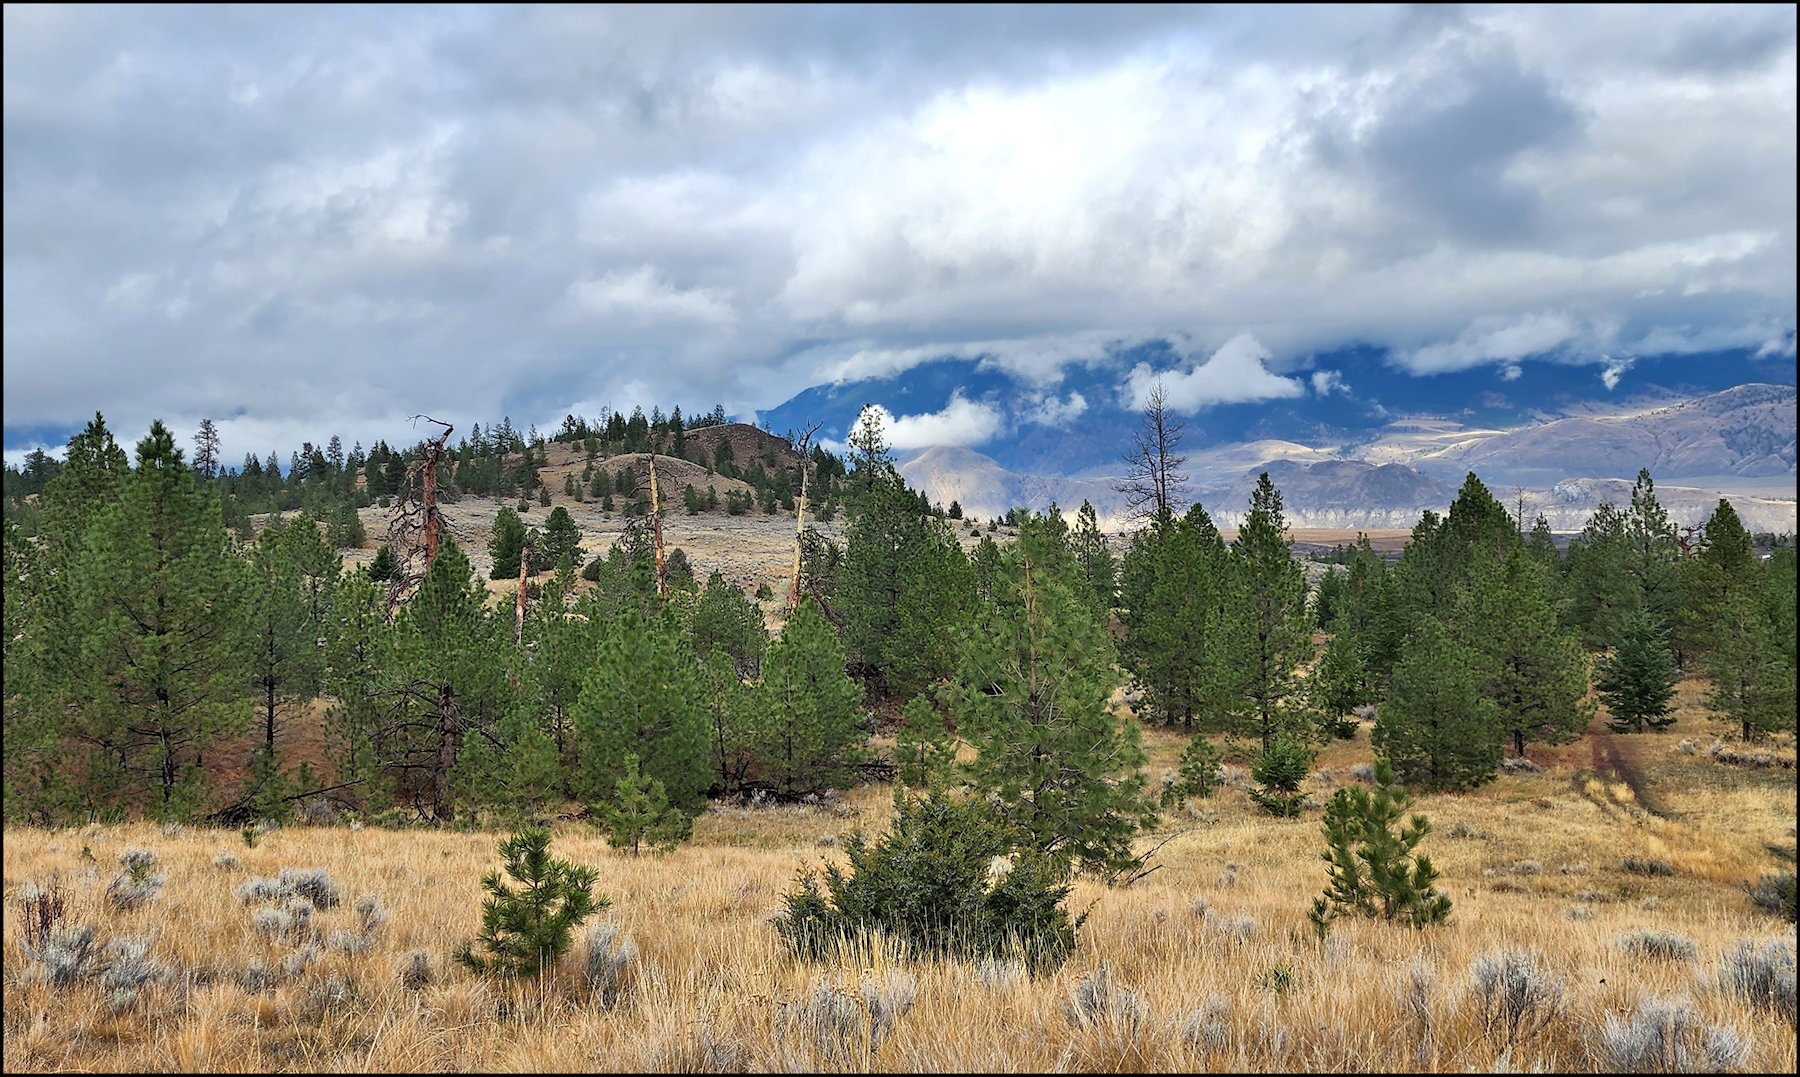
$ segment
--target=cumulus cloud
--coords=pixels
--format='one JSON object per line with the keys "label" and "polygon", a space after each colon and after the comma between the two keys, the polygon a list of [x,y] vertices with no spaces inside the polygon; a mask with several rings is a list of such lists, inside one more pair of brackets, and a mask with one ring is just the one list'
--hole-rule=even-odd
{"label": "cumulus cloud", "polygon": [[1028,421],[1047,426],[1064,426],[1083,414],[1088,409],[1088,402],[1083,394],[1078,391],[1071,391],[1066,399],[1061,399],[1055,393],[1044,394],[1027,400],[1020,410],[1022,416]]}
{"label": "cumulus cloud", "polygon": [[[243,414],[245,437],[332,427],[400,440],[393,415],[424,409],[552,424],[575,402],[766,409],[811,384],[900,372],[946,354],[999,365],[1036,390],[1054,388],[1067,364],[1102,360],[1113,343],[1241,331],[1285,358],[1353,341],[1388,348],[1408,373],[1715,349],[1794,346],[1795,16],[1792,8],[1649,8],[1625,24],[1603,8],[1384,9],[282,8],[277,9],[5,7],[4,409],[8,450],[44,426],[77,426],[98,407],[122,429]],[[1240,360],[1171,373],[1192,405],[1297,394],[1307,383]]]}
{"label": "cumulus cloud", "polygon": [[975,446],[990,440],[1005,430],[1004,419],[999,410],[989,404],[969,401],[956,391],[944,409],[937,412],[896,417],[882,405],[872,404],[864,409],[863,415],[873,414],[879,422],[888,445],[894,450],[904,451],[938,445]]}
{"label": "cumulus cloud", "polygon": [[1323,369],[1314,372],[1310,379],[1315,394],[1322,397],[1328,396],[1335,392],[1348,396],[1352,393],[1350,388],[1338,370]]}
{"label": "cumulus cloud", "polygon": [[1269,399],[1298,397],[1305,394],[1300,380],[1272,375],[1264,365],[1273,355],[1249,334],[1239,334],[1190,370],[1155,371],[1147,364],[1139,364],[1130,373],[1123,388],[1122,399],[1129,408],[1142,408],[1153,388],[1160,384],[1165,392],[1167,405],[1179,412],[1193,412],[1212,405],[1246,403]]}

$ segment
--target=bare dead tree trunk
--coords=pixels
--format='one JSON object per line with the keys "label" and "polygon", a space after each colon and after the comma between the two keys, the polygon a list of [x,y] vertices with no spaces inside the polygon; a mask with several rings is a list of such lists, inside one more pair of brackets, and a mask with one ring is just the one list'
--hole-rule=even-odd
{"label": "bare dead tree trunk", "polygon": [[1132,449],[1123,456],[1129,471],[1113,490],[1125,495],[1128,515],[1135,520],[1171,518],[1177,501],[1184,500],[1187,476],[1178,471],[1187,458],[1176,453],[1185,425],[1170,409],[1165,388],[1159,381],[1148,394],[1139,430],[1132,434]]}
{"label": "bare dead tree trunk", "polygon": [[804,431],[797,444],[801,457],[801,482],[799,495],[796,505],[796,534],[793,553],[791,581],[786,610],[790,615],[797,607],[801,591],[802,545],[806,524],[810,443],[821,424],[816,422]]}
{"label": "bare dead tree trunk", "polygon": [[451,428],[447,427],[445,431],[439,438],[427,441],[423,456],[422,495],[424,531],[427,571],[435,559],[440,537],[440,520],[437,498],[437,470],[441,450]]}
{"label": "bare dead tree trunk", "polygon": [[532,546],[528,543],[522,548],[515,611],[515,644],[521,643],[523,626],[526,609],[526,587],[529,563],[532,553]]}
{"label": "bare dead tree trunk", "polygon": [[[400,562],[389,582],[387,596],[389,615],[410,590],[421,582],[435,558],[445,526],[438,507],[437,472],[447,440],[454,429],[452,425],[424,415],[416,415],[411,418],[415,423],[422,418],[444,428],[440,435],[423,443],[420,460],[415,464],[419,474],[408,473],[409,483],[403,495],[397,499],[389,526],[390,545]],[[414,558],[422,544],[425,554],[424,569],[416,567]]]}
{"label": "bare dead tree trunk", "polygon": [[656,467],[656,455],[653,448],[649,451],[649,477],[651,496],[651,510],[653,538],[655,558],[655,583],[659,597],[666,597],[667,593],[663,538],[660,509],[660,498]]}

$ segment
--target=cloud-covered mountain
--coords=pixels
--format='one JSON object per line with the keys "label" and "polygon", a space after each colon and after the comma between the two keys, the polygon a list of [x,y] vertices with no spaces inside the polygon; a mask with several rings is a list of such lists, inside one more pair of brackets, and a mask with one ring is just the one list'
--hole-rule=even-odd
{"label": "cloud-covered mountain", "polygon": [[1240,517],[1257,473],[1271,471],[1296,526],[1358,528],[1409,527],[1423,510],[1446,508],[1465,472],[1475,470],[1495,491],[1521,497],[1563,529],[1576,527],[1602,498],[1647,466],[1684,511],[1703,514],[1723,491],[1764,530],[1792,530],[1795,465],[1795,387],[1792,361],[1745,351],[1580,366],[1546,360],[1420,377],[1392,356],[1360,347],[1282,363],[1249,337],[1238,337],[1209,354],[1188,352],[1169,340],[1111,351],[1034,378],[993,360],[935,359],[891,375],[811,388],[763,417],[776,432],[820,422],[823,437],[840,443],[865,405],[877,406],[904,474],[935,500],[986,518],[1017,504],[1040,510],[1053,501],[1070,510],[1089,499],[1104,516],[1122,523],[1123,500],[1112,490],[1150,385],[1163,384],[1170,408],[1183,418],[1189,490],[1226,526]]}

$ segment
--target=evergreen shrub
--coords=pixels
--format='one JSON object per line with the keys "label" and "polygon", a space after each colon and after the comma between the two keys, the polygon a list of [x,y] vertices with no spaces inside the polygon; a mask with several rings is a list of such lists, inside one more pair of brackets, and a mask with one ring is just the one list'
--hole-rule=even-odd
{"label": "evergreen shrub", "polygon": [[815,961],[830,958],[841,943],[880,932],[924,955],[967,960],[1017,958],[1036,976],[1056,970],[1071,953],[1084,916],[1071,919],[1063,904],[1070,890],[1067,868],[1044,856],[1023,850],[1004,873],[990,873],[990,865],[1013,852],[1012,837],[983,800],[960,802],[939,791],[916,801],[896,792],[896,817],[888,834],[871,846],[859,831],[844,842],[852,871],[827,866],[822,887],[816,873],[804,872],[774,925],[792,953]]}

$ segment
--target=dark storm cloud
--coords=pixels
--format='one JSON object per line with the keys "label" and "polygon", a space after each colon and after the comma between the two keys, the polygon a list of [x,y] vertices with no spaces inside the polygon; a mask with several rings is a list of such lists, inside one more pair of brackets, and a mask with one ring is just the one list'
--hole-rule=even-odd
{"label": "dark storm cloud", "polygon": [[[328,437],[409,436],[402,417],[424,409],[465,423],[510,414],[519,425],[634,403],[763,408],[824,377],[896,369],[943,353],[981,356],[1049,386],[1063,366],[1151,336],[1176,340],[1208,394],[1290,393],[1293,357],[1350,338],[1385,344],[1420,373],[1546,354],[1595,363],[1605,354],[1791,341],[1794,319],[1794,11],[1648,8],[1625,20],[1608,9],[914,8],[14,8],[5,8],[5,417],[8,451],[102,409],[126,437],[160,415],[182,428],[220,417],[233,454]],[[1265,355],[1226,380],[1209,355]]]}

